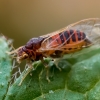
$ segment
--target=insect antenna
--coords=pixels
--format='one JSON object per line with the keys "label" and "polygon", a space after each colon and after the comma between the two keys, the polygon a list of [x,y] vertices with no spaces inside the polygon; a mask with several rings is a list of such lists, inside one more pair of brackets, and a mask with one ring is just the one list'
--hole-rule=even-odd
{"label": "insect antenna", "polygon": [[24,46],[22,46],[16,49],[13,47],[15,49],[9,52],[7,50],[6,53],[10,55],[15,54],[17,55],[19,50]]}

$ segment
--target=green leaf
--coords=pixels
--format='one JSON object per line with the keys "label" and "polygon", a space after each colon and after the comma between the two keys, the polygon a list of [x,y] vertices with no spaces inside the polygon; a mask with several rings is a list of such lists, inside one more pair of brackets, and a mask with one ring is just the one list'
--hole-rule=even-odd
{"label": "green leaf", "polygon": [[[23,81],[21,86],[18,86],[21,80],[21,77],[20,77],[16,80],[12,86],[10,86],[8,92],[6,96],[6,100],[100,100],[100,60],[100,56],[99,51],[100,53],[100,48],[97,46],[94,46],[87,48],[77,52],[73,54],[66,55],[61,59],[59,60],[58,65],[61,69],[62,67],[62,71],[59,71],[51,60],[49,58],[49,62],[47,61],[45,62],[48,62],[50,70],[49,76],[51,81],[50,83],[47,82],[46,77],[46,70],[43,65],[42,63],[38,62],[34,64],[34,65],[36,69],[31,72],[31,74],[28,74],[24,81]],[[39,65],[36,67],[37,63]],[[23,76],[24,72],[22,75]]]}
{"label": "green leaf", "polygon": [[4,99],[7,92],[9,86],[9,82],[11,74],[11,60],[7,53],[5,52],[9,51],[9,49],[8,44],[5,38],[4,37],[0,37],[0,100],[3,100]]}

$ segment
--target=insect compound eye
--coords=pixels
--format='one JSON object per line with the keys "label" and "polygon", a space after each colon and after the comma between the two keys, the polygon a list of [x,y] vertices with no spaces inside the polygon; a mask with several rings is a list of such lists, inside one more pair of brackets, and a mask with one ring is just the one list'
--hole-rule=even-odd
{"label": "insect compound eye", "polygon": [[25,47],[25,46],[21,48],[18,50],[18,56],[22,56],[24,52],[27,53],[28,52],[26,48]]}
{"label": "insect compound eye", "polygon": [[18,56],[22,56],[23,51],[21,47],[18,51]]}
{"label": "insect compound eye", "polygon": [[22,52],[23,51],[27,53],[27,50],[25,46],[22,48]]}
{"label": "insect compound eye", "polygon": [[18,55],[17,59],[18,63],[19,61],[27,58],[28,56],[27,51],[26,53],[27,49],[26,51],[25,47],[20,48],[18,51]]}

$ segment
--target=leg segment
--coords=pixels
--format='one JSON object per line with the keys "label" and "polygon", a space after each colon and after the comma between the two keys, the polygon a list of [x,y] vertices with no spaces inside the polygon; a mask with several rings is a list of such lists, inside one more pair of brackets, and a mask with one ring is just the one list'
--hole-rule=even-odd
{"label": "leg segment", "polygon": [[45,66],[46,72],[46,79],[49,83],[50,81],[49,76],[49,72],[50,68],[49,68],[48,64],[47,64],[42,61],[44,66]]}
{"label": "leg segment", "polygon": [[26,77],[32,70],[32,68],[27,68],[29,69],[25,70],[25,73],[23,73],[21,80],[19,84],[19,87],[21,85],[23,81]]}

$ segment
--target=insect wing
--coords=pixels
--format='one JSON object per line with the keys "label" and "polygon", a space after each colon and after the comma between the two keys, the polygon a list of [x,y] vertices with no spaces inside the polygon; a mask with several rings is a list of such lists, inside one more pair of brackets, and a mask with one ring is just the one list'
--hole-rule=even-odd
{"label": "insect wing", "polygon": [[56,34],[57,34],[62,31],[64,30],[62,29],[60,30],[58,30],[54,32],[50,33],[49,33],[45,35],[39,36],[47,39],[44,40],[48,40],[48,39]]}
{"label": "insect wing", "polygon": [[[67,28],[70,30],[70,29],[77,30],[81,31],[85,33],[88,39],[94,43],[96,43],[100,41],[100,18],[92,18],[83,20],[80,21],[75,23],[68,26]],[[97,42],[97,40],[98,40],[98,41]]]}
{"label": "insect wing", "polygon": [[[66,31],[73,30],[77,30],[85,33],[87,38],[91,41],[92,41],[93,45],[95,42],[95,44],[99,44],[97,43],[100,42],[100,19],[98,18],[91,18],[83,20],[82,20],[78,22],[71,24],[66,27],[55,32],[51,33],[51,36],[50,34],[46,35],[44,35],[48,37],[44,40],[40,49],[41,50],[43,51],[44,49],[44,51],[49,50],[61,50],[61,49],[63,50],[64,48],[68,48],[68,43],[66,46],[63,44],[67,44],[65,43],[69,41],[68,40],[73,36],[73,34],[67,39],[62,44],[61,42],[59,38],[60,38],[62,34],[60,36],[59,34],[64,32]],[[74,46],[72,45],[76,45],[80,43],[78,42],[74,43],[76,44],[69,44],[71,48],[72,47]],[[51,37],[54,38],[52,42]],[[81,40],[80,42],[82,42]]]}

